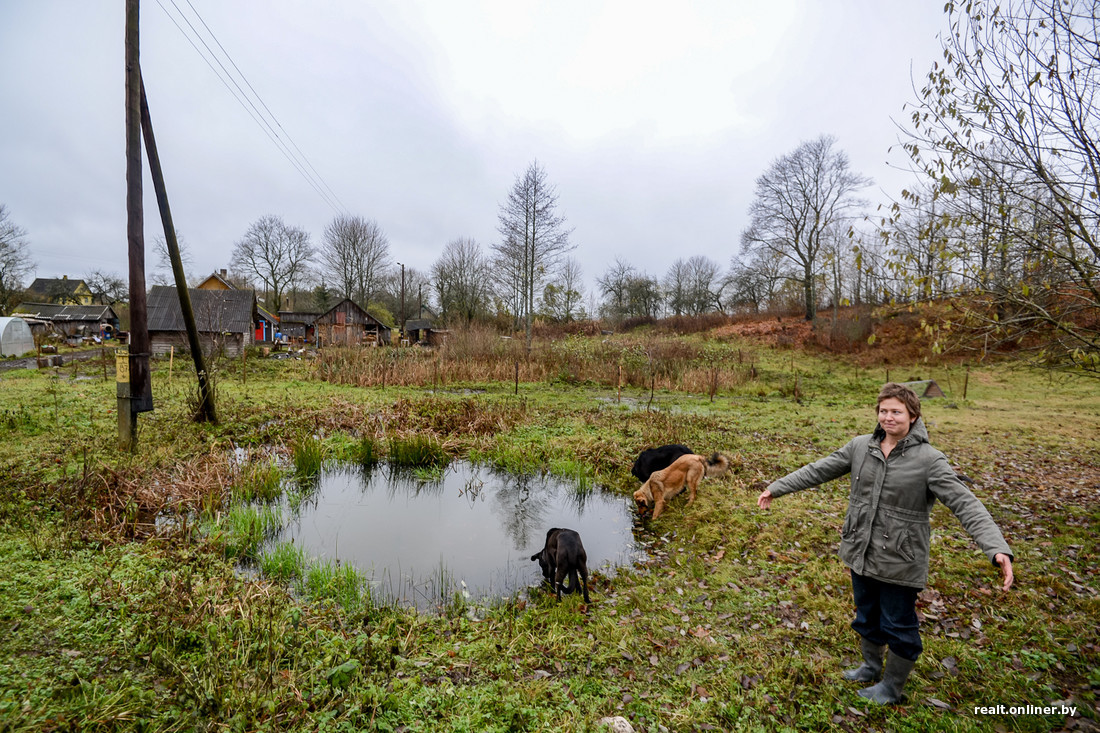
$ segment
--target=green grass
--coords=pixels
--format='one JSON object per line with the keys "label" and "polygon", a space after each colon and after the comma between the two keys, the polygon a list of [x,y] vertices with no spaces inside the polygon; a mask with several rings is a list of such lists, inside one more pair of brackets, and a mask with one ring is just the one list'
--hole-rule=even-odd
{"label": "green grass", "polygon": [[237,480],[232,486],[232,502],[247,504],[258,502],[272,502],[278,499],[283,493],[282,474],[278,466],[273,462],[261,462],[247,464],[243,467]]}
{"label": "green grass", "polygon": [[264,577],[287,584],[300,579],[304,575],[306,567],[306,558],[302,548],[291,543],[283,542],[278,542],[271,547],[262,551],[258,559],[258,563]]}
{"label": "green grass", "polygon": [[314,601],[329,601],[337,605],[346,612],[353,613],[371,607],[371,598],[368,585],[363,575],[355,567],[328,560],[311,563],[302,575],[299,588],[302,593]]}
{"label": "green grass", "polygon": [[432,436],[419,435],[404,437],[395,437],[390,440],[388,452],[389,462],[395,466],[403,468],[434,468],[446,465],[448,457],[440,441]]}
{"label": "green grass", "polygon": [[378,463],[382,455],[382,445],[374,435],[363,435],[360,439],[354,446],[352,458],[355,462],[365,467],[371,467]]}
{"label": "green grass", "polygon": [[[998,366],[891,365],[891,379],[934,378],[949,395],[924,406],[932,440],[968,475],[1016,552],[1017,588],[997,591],[997,575],[945,508],[935,510],[931,578],[920,604],[925,647],[901,707],[870,708],[838,674],[856,661],[849,581],[835,551],[847,499],[843,481],[777,500],[769,512],[756,510],[754,482],[779,477],[873,426],[872,402],[886,369],[860,369],[826,358],[694,337],[660,347],[669,355],[664,384],[617,387],[589,372],[611,353],[600,339],[571,339],[551,348],[552,382],[502,382],[363,388],[320,381],[307,362],[249,359],[246,384],[234,362],[219,371],[217,426],[192,423],[187,402],[192,386],[178,363],[171,383],[164,363],[154,362],[155,412],[141,415],[137,453],[116,451],[113,374],[103,380],[101,364],[64,367],[57,376],[25,371],[0,373],[0,437],[9,448],[0,467],[0,730],[397,730],[592,730],[600,716],[625,714],[637,730],[751,730],[1038,731],[1069,726],[1064,716],[977,716],[975,705],[1045,705],[1069,699],[1095,722],[1100,659],[1093,629],[1100,616],[1096,490],[1100,470],[1100,392],[1095,383]],[[264,545],[276,517],[277,462],[255,461],[239,472],[227,456],[244,447],[300,471],[295,454],[308,441],[312,456],[371,461],[384,457],[430,476],[453,455],[515,471],[543,471],[628,496],[638,484],[628,472],[639,449],[680,441],[701,452],[724,449],[734,459],[730,476],[703,482],[693,506],[675,498],[662,518],[637,530],[649,559],[612,575],[593,574],[589,608],[575,594],[558,603],[541,587],[484,609],[453,593],[444,569],[428,590],[441,613],[416,613],[387,603],[353,567],[309,560],[291,544]],[[644,341],[614,338],[613,347],[640,383],[650,368]],[[706,389],[669,388],[716,363],[727,371],[712,402]],[[313,482],[283,483],[288,506],[309,496]],[[141,534],[159,512],[177,517],[176,530]],[[253,558],[261,573],[247,577],[233,571],[237,558]],[[197,514],[219,522],[193,526]]]}
{"label": "green grass", "polygon": [[314,436],[308,435],[299,439],[292,447],[292,458],[295,469],[295,474],[297,478],[305,480],[313,479],[319,475],[322,469],[324,452],[322,442]]}
{"label": "green grass", "polygon": [[229,559],[250,560],[257,558],[261,544],[281,528],[283,519],[281,509],[277,506],[236,505],[231,507],[225,515],[215,520],[209,533],[221,538],[225,545],[225,554]]}

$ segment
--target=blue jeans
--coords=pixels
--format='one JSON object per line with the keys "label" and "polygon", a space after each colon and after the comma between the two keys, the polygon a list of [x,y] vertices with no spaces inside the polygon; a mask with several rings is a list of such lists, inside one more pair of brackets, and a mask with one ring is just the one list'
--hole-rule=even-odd
{"label": "blue jeans", "polygon": [[856,617],[850,626],[872,644],[889,646],[891,652],[910,661],[916,661],[923,649],[919,633],[919,624],[915,606],[919,589],[897,585],[857,574],[853,570],[851,574],[854,600],[856,607]]}

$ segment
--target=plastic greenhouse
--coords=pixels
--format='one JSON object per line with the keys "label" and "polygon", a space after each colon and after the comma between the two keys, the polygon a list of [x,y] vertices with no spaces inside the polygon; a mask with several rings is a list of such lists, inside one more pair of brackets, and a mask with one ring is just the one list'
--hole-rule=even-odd
{"label": "plastic greenhouse", "polygon": [[20,317],[0,317],[0,356],[19,356],[35,350],[35,345],[30,326]]}

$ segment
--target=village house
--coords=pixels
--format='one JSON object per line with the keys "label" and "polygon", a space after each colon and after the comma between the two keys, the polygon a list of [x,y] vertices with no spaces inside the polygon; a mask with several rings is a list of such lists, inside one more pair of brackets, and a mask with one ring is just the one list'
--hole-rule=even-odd
{"label": "village house", "polygon": [[91,305],[93,301],[93,294],[83,279],[69,279],[66,275],[61,278],[36,278],[28,289],[28,294],[33,301],[47,303],[65,305]]}
{"label": "village house", "polygon": [[[200,341],[206,354],[236,357],[254,342],[259,317],[254,292],[250,290],[230,290],[188,289]],[[188,349],[189,345],[177,288],[168,286],[153,286],[147,295],[147,318],[152,354],[165,355],[173,348],[180,350]]]}
{"label": "village house", "polygon": [[228,280],[228,274],[226,269],[222,269],[218,272],[213,273],[197,285],[195,289],[210,290],[231,290],[236,289]]}

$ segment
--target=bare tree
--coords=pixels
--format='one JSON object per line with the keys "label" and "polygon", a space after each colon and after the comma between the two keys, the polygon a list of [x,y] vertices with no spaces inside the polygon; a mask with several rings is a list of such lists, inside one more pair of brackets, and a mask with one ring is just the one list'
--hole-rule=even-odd
{"label": "bare tree", "polygon": [[491,293],[489,260],[478,243],[472,238],[457,238],[447,244],[439,258],[433,265],[431,271],[431,286],[434,290],[441,309],[441,316],[444,320],[470,322],[486,314]]}
{"label": "bare tree", "polygon": [[[989,206],[972,206],[968,214],[980,233],[997,247],[1011,248],[1019,274],[1005,279],[1005,287],[978,290],[962,306],[966,309],[952,330],[984,334],[990,343],[1036,343],[1033,355],[1042,363],[1100,376],[1100,98],[1100,24],[1095,0],[972,0],[946,5],[951,31],[942,37],[945,62],[931,69],[911,117],[912,133],[905,147],[917,169],[936,182],[937,194],[957,201],[985,188]],[[996,253],[985,264],[997,268]],[[999,201],[1002,197],[1013,206],[1006,210]]]}
{"label": "bare tree", "polygon": [[784,258],[769,250],[755,250],[731,258],[730,270],[725,279],[724,288],[727,292],[726,300],[729,307],[755,313],[772,308],[775,304],[776,292],[783,277]]}
{"label": "bare tree", "polygon": [[129,301],[129,288],[128,283],[120,274],[97,269],[91,271],[84,276],[83,280],[91,292],[96,303],[111,306]]}
{"label": "bare tree", "polygon": [[583,308],[584,288],[581,267],[573,257],[567,257],[562,262],[553,280],[546,285],[541,296],[540,311],[553,321],[568,322],[585,317]]}
{"label": "bare tree", "polygon": [[335,217],[326,227],[323,241],[319,254],[321,272],[341,297],[349,298],[364,307],[373,299],[387,270],[391,265],[388,239],[376,221],[356,216],[343,216]]}
{"label": "bare tree", "polygon": [[503,239],[494,247],[499,259],[506,263],[513,276],[506,281],[516,286],[517,315],[524,320],[527,348],[531,349],[532,325],[536,293],[547,280],[561,257],[574,248],[570,243],[571,230],[565,228],[565,219],[557,213],[557,196],[555,187],[549,183],[545,170],[534,160],[522,176],[518,176],[506,201],[500,206],[498,231]]}
{"label": "bare tree", "polygon": [[835,138],[826,135],[802,144],[791,153],[778,158],[756,181],[755,199],[750,208],[751,224],[742,234],[742,250],[767,250],[787,259],[795,266],[787,276],[800,284],[803,289],[806,321],[815,319],[817,303],[816,280],[819,274],[823,249],[829,229],[850,222],[864,203],[856,197],[856,192],[872,183],[869,179],[850,170],[847,157],[842,151],[834,150]]}
{"label": "bare tree", "polygon": [[674,316],[681,316],[689,311],[689,303],[690,277],[688,263],[681,258],[674,261],[665,276],[663,283],[665,302]]}
{"label": "bare tree", "polygon": [[7,314],[24,289],[23,278],[34,270],[34,264],[30,258],[26,230],[12,221],[6,205],[0,204],[0,314]]}
{"label": "bare tree", "polygon": [[[150,284],[175,287],[175,280],[167,240],[162,234],[154,239],[154,244],[157,255],[157,263],[149,278]],[[178,244],[181,261],[187,272],[193,267],[193,257],[186,241],[176,229],[176,239]],[[188,272],[189,278],[193,276]]]}
{"label": "bare tree", "polygon": [[230,265],[247,277],[255,276],[260,282],[269,298],[265,300],[268,309],[276,312],[282,307],[283,295],[287,289],[291,289],[306,276],[308,266],[314,255],[309,236],[305,231],[285,224],[279,216],[265,215],[250,226],[243,238],[236,243]]}
{"label": "bare tree", "polygon": [[637,269],[620,258],[616,258],[614,262],[602,276],[597,278],[597,283],[604,296],[604,300],[601,307],[604,316],[614,320],[619,320],[626,316],[629,308],[630,287],[632,282],[637,276]]}

